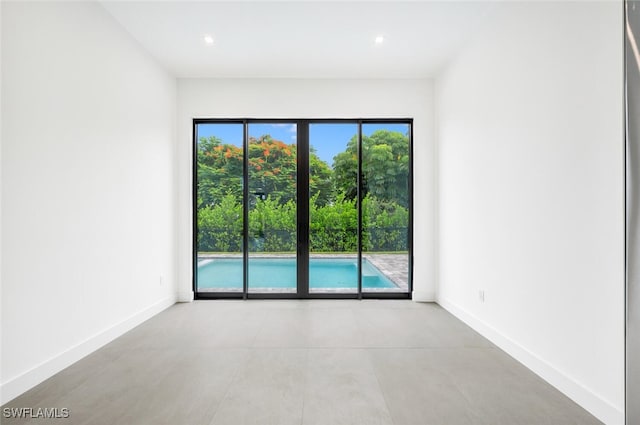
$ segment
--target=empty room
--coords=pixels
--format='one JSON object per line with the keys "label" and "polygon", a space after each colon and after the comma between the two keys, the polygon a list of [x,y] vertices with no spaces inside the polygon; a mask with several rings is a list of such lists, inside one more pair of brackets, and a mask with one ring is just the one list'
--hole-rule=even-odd
{"label": "empty room", "polygon": [[640,1],[39,1],[1,0],[0,5],[0,214],[0,422],[4,424],[371,425],[533,425],[640,424],[640,125]]}

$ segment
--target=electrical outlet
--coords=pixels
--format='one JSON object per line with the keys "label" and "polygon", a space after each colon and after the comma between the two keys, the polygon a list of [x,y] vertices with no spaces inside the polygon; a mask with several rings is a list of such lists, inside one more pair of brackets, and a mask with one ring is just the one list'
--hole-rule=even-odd
{"label": "electrical outlet", "polygon": [[163,277],[161,274],[159,277],[159,285],[162,286],[163,286],[164,280],[163,282]]}
{"label": "electrical outlet", "polygon": [[483,303],[485,302],[485,291],[481,289],[478,294],[480,302]]}

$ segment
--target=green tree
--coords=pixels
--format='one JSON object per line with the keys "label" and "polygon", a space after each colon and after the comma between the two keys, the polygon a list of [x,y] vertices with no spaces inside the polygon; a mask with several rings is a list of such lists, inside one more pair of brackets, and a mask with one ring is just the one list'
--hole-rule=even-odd
{"label": "green tree", "polygon": [[274,139],[269,135],[265,135],[258,138],[250,138],[248,151],[249,175],[249,192],[264,197],[268,196],[273,200],[279,200],[282,204],[295,199],[296,177],[297,170],[296,159],[297,152],[295,143],[290,145]]}
{"label": "green tree", "polygon": [[[364,251],[407,251],[408,199],[408,138],[400,133],[380,130],[363,139],[363,163],[364,185],[362,242]],[[266,135],[248,140],[249,190],[256,196],[250,198],[249,222],[250,250],[261,252],[290,252],[296,250],[296,202],[297,148],[295,144],[285,144]],[[242,189],[243,149],[214,137],[201,138],[197,146],[198,206],[198,250],[202,252],[241,252],[243,213]],[[357,206],[356,202],[357,138],[349,140],[346,151],[334,156],[334,171],[311,150],[309,159],[310,177],[310,239],[312,252],[357,252]]]}
{"label": "green tree", "polygon": [[[297,144],[287,144],[274,139],[269,134],[256,138],[250,138],[248,149],[248,166],[250,193],[269,196],[283,204],[295,199],[296,193],[297,163]],[[212,206],[217,204],[228,194],[233,194],[240,203],[242,199],[243,149],[231,144],[227,144],[214,136],[200,138],[197,149],[198,199],[202,202],[201,206]],[[312,148],[310,155],[310,195],[318,195],[318,202],[324,206],[333,199],[333,188],[332,171],[328,164],[320,159]]]}
{"label": "green tree", "polygon": [[[409,146],[408,137],[399,132],[394,132],[386,130],[377,130],[369,136],[362,136],[362,163],[364,195],[370,194],[384,201],[394,201],[404,207],[408,207]],[[354,199],[357,195],[357,137],[354,137],[348,142],[346,150],[334,157],[335,186],[337,191],[345,194],[348,199]]]}
{"label": "green tree", "polygon": [[241,148],[232,144],[227,144],[214,136],[201,138],[197,146],[197,169],[199,206],[213,206],[222,201],[227,194],[233,195],[238,201],[242,201],[242,172],[243,168]]}
{"label": "green tree", "polygon": [[331,203],[335,196],[334,190],[333,171],[327,163],[318,157],[314,148],[310,146],[309,167],[309,188],[310,196],[315,198],[315,203],[322,206]]}

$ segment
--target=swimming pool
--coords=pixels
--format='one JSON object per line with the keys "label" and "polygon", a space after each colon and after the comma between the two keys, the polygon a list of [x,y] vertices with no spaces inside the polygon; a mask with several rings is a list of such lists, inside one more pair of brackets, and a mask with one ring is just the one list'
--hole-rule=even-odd
{"label": "swimming pool", "polygon": [[[310,289],[357,289],[357,260],[353,258],[310,258],[309,283]],[[292,289],[296,287],[296,258],[249,258],[249,289],[264,289],[271,288]],[[242,258],[213,258],[200,261],[198,267],[198,289],[203,290],[221,289],[232,290],[242,290]],[[362,263],[362,288],[373,289],[396,288],[398,287],[370,262],[363,258]]]}

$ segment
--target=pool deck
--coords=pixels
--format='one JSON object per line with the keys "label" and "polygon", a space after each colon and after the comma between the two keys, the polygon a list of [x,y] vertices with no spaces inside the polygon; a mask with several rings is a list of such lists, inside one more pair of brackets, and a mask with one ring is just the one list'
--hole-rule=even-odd
{"label": "pool deck", "polygon": [[[401,293],[408,292],[408,253],[397,254],[381,253],[363,253],[362,257],[371,263],[397,286],[394,288],[370,288],[365,291],[370,292]],[[201,254],[198,254],[198,266],[203,265],[218,258],[242,258],[242,254],[229,253]],[[257,253],[251,253],[251,258],[296,258],[295,254]],[[354,293],[353,289],[347,288],[317,288],[311,290],[311,293]],[[251,290],[250,293],[296,293],[296,288],[262,288],[259,291]],[[357,254],[346,254],[338,253],[336,254],[311,254],[309,259],[320,258],[357,258]],[[237,288],[227,290],[224,288],[201,288],[201,292],[238,292]]]}

